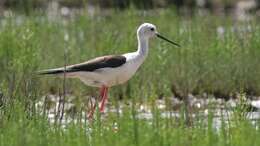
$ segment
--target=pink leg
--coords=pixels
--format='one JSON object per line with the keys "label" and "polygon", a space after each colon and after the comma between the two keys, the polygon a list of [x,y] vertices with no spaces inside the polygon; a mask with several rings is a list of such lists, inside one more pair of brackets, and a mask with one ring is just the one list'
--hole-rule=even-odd
{"label": "pink leg", "polygon": [[[88,114],[88,119],[92,119],[93,116],[96,108],[96,101],[93,106],[91,102],[91,109],[89,113]],[[100,94],[102,100],[105,95],[106,87],[104,86],[103,85],[100,89]]]}
{"label": "pink leg", "polygon": [[101,113],[103,113],[105,108],[105,104],[107,100],[108,96],[107,97],[108,91],[108,87],[103,87],[105,88],[103,97],[101,101],[100,108],[99,108]]}

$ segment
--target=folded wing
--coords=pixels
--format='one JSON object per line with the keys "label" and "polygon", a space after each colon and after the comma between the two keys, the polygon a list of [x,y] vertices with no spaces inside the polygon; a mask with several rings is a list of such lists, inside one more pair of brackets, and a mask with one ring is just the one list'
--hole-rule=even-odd
{"label": "folded wing", "polygon": [[124,64],[126,63],[126,59],[124,56],[118,55],[108,55],[110,56],[105,56],[96,58],[83,63],[67,66],[65,69],[65,67],[53,69],[40,71],[39,74],[43,74],[41,75],[48,74],[56,74],[67,73],[83,71],[88,72],[92,72],[98,69],[105,68],[114,68],[119,67]]}

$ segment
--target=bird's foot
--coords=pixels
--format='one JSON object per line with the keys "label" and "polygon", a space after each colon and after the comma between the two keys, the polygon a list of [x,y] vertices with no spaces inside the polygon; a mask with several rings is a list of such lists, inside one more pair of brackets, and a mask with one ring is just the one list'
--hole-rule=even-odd
{"label": "bird's foot", "polygon": [[99,109],[99,110],[101,114],[105,113],[105,106],[103,106],[101,105]]}
{"label": "bird's foot", "polygon": [[88,120],[92,120],[93,118],[93,113],[88,113],[87,118]]}

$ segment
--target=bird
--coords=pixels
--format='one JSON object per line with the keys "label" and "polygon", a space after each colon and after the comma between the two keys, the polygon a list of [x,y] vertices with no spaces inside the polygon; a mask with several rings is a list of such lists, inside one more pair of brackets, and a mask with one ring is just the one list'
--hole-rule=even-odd
{"label": "bird", "polygon": [[[157,29],[155,25],[150,23],[143,23],[138,27],[137,32],[138,47],[136,51],[119,55],[108,55],[100,57],[95,58],[85,62],[81,63],[58,68],[43,70],[39,71],[39,75],[54,75],[62,77],[71,78],[77,78],[81,80],[85,84],[88,86],[100,88],[100,95],[99,112],[104,113],[105,106],[108,96],[108,89],[113,86],[122,84],[128,81],[136,72],[142,64],[148,55],[149,49],[149,40],[152,38],[157,37],[170,43],[176,46],[181,47],[178,43],[170,40],[158,33]],[[90,112],[88,113],[88,117],[90,120],[93,116],[97,104],[94,104],[91,108]]]}

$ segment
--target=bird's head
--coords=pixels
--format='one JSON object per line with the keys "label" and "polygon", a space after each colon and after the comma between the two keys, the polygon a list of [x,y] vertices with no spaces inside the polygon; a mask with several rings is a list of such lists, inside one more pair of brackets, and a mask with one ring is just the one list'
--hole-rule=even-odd
{"label": "bird's head", "polygon": [[149,38],[147,39],[154,37],[156,34],[157,33],[156,26],[152,24],[148,23],[142,23],[144,24],[140,25],[137,31],[138,36],[146,38]]}
{"label": "bird's head", "polygon": [[150,23],[144,23],[142,24],[141,24],[137,30],[137,33],[138,37],[148,39],[155,37],[153,36],[157,36],[157,37],[162,39],[179,47],[180,47],[180,45],[168,39],[157,32],[157,30],[156,26]]}

